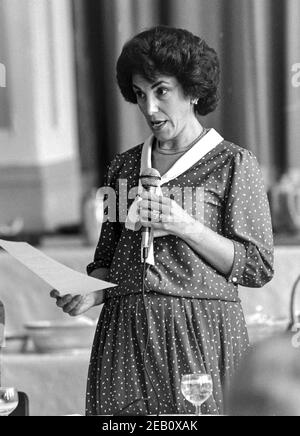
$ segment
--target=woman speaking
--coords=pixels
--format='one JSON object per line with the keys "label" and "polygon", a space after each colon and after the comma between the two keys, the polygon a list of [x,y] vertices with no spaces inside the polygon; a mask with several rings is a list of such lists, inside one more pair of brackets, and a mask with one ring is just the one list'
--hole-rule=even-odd
{"label": "woman speaking", "polygon": [[[139,34],[125,44],[117,64],[117,79],[120,90],[126,101],[138,105],[152,133],[144,143],[116,156],[108,170],[105,184],[116,191],[118,200],[119,180],[127,180],[127,191],[139,185],[140,174],[147,168],[157,169],[161,176],[161,192],[143,190],[137,200],[132,200],[131,209],[135,206],[136,226],[131,227],[119,219],[104,222],[94,260],[88,267],[88,274],[115,282],[119,287],[97,292],[85,297],[67,295],[57,299],[57,305],[72,316],[81,314],[93,306],[104,303],[95,336],[90,363],[87,391],[87,415],[100,415],[124,413],[133,414],[161,414],[182,414],[193,413],[192,405],[186,402],[180,390],[180,380],[183,375],[193,373],[208,373],[213,379],[213,394],[202,408],[205,413],[221,415],[224,411],[223,393],[249,346],[248,335],[238,293],[238,286],[261,287],[271,280],[273,273],[273,238],[269,206],[259,166],[253,153],[225,140],[213,129],[207,128],[198,120],[217,108],[220,70],[216,52],[202,39],[185,30],[159,26]],[[198,189],[202,194],[203,210],[202,219],[191,213],[197,205],[197,196],[190,194],[190,211],[165,192],[172,192],[175,188],[190,193]],[[140,256],[143,228],[150,227],[153,237],[153,259],[144,265]],[[52,297],[57,298],[57,291],[52,291]]]}

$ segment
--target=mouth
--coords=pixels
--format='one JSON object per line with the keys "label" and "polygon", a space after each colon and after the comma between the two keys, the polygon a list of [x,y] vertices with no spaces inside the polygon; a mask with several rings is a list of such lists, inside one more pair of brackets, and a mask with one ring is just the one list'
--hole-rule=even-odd
{"label": "mouth", "polygon": [[157,121],[151,121],[150,123],[153,130],[158,131],[164,128],[167,122],[167,120],[163,121],[159,121],[161,120]]}

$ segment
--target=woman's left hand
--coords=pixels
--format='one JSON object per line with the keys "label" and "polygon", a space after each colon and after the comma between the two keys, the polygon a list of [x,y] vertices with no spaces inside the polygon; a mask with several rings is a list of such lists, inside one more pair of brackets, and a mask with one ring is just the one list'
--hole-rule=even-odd
{"label": "woman's left hand", "polygon": [[185,232],[189,225],[190,225],[194,222],[194,218],[187,213],[183,208],[172,199],[147,192],[145,190],[140,196],[142,200],[138,203],[140,208],[138,210],[142,226],[150,227],[154,230],[161,231],[162,230],[175,235],[179,236]]}

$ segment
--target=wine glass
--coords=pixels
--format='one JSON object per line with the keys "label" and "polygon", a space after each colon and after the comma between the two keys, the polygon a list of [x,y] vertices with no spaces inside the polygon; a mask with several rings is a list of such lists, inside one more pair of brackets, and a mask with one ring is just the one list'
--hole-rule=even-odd
{"label": "wine glass", "polygon": [[201,410],[201,405],[212,395],[213,389],[213,384],[211,376],[207,374],[201,373],[196,373],[192,374],[183,375],[181,381],[181,391],[186,400],[187,400],[196,406],[196,415],[202,415]]}
{"label": "wine glass", "polygon": [[16,408],[18,405],[19,400],[18,395],[18,393],[16,389],[12,387],[6,388],[8,387],[0,387],[0,416],[7,416],[11,414]]}

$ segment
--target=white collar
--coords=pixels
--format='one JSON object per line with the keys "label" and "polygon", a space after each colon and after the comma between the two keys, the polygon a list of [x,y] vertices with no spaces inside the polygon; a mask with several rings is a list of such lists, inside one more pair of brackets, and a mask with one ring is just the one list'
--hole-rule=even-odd
{"label": "white collar", "polygon": [[[224,140],[214,129],[212,129],[180,158],[175,163],[162,177],[161,184],[162,185],[179,176],[190,168],[195,164]],[[143,146],[141,160],[141,167],[140,174],[147,168],[152,168],[152,155],[153,135],[151,135],[145,142]],[[138,196],[129,209],[125,224],[126,228],[135,231],[140,229],[141,227],[137,210]],[[154,247],[153,243],[154,233],[151,231],[151,241],[149,253],[147,260],[148,264],[155,265],[154,252]],[[162,232],[156,237],[166,235],[168,233]],[[141,181],[139,181],[139,189],[142,189]]]}
{"label": "white collar", "polygon": [[[174,163],[174,164],[162,177],[161,181],[161,185],[168,183],[171,180],[176,178],[182,174],[197,163],[201,159],[218,145],[225,139],[220,135],[214,129],[210,129],[208,133],[202,138],[190,149]],[[152,134],[144,143],[142,151],[141,160],[141,166],[140,175],[146,168],[152,168],[152,149],[154,136]]]}

